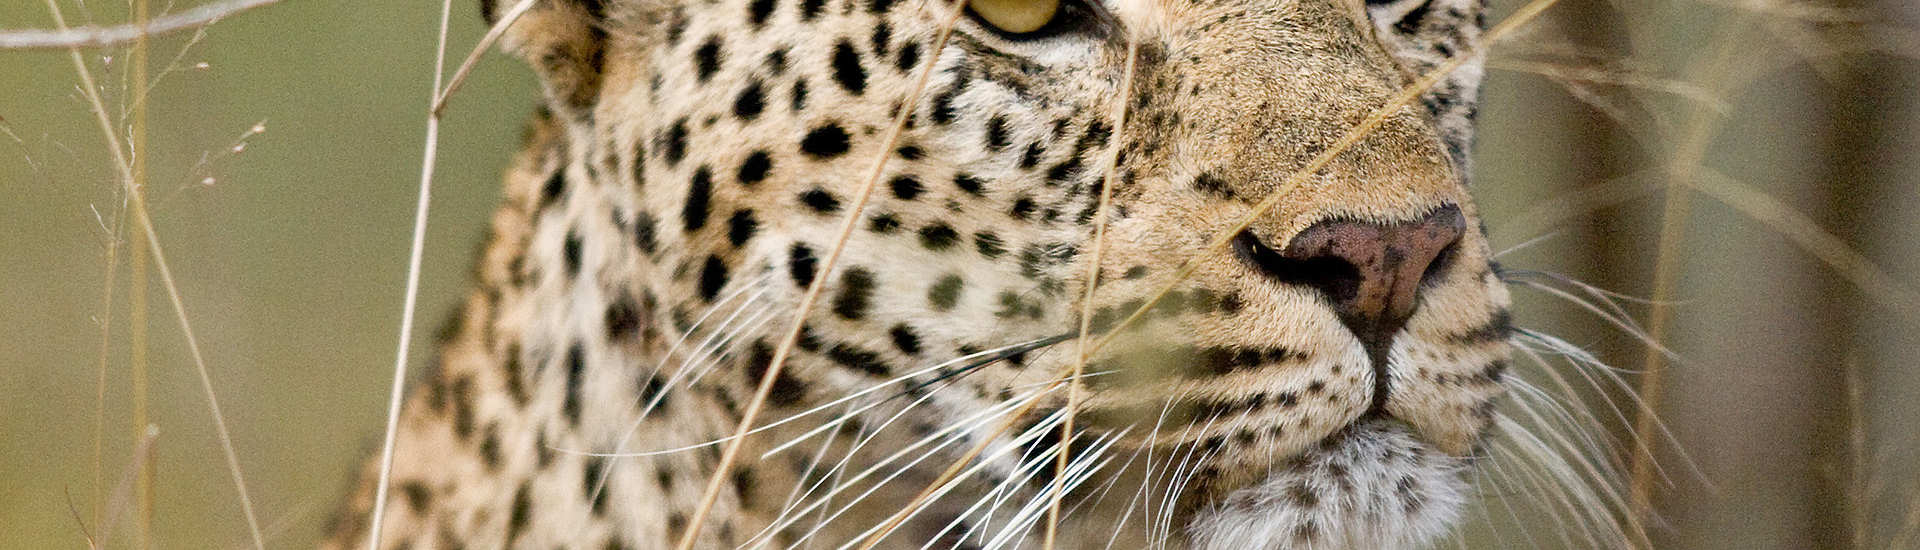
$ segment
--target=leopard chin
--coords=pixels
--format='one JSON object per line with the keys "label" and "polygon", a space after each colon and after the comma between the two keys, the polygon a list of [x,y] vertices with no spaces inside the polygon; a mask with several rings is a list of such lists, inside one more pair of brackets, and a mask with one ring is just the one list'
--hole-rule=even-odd
{"label": "leopard chin", "polygon": [[1403,423],[1382,419],[1363,420],[1272,469],[1265,478],[1234,491],[1195,514],[1186,528],[1192,550],[1292,550],[1371,549],[1390,550],[1422,548],[1447,533],[1466,501],[1468,460],[1442,453],[1420,440]]}

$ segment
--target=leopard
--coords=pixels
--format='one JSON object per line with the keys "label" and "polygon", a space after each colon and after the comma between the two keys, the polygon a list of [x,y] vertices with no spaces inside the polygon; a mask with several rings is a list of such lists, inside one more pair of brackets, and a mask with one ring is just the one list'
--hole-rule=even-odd
{"label": "leopard", "polygon": [[505,25],[499,49],[526,62],[540,82],[539,103],[509,170],[467,293],[397,418],[390,469],[366,460],[321,548],[932,548],[1408,549],[1429,547],[1458,528],[1510,386],[1512,305],[1468,187],[1487,7],[1478,0],[536,0],[526,4],[481,0],[484,21]]}

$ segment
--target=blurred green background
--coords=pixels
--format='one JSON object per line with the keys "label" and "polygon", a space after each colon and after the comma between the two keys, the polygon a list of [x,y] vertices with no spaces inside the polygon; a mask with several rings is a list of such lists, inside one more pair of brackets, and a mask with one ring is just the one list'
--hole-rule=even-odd
{"label": "blurred green background", "polygon": [[[1569,0],[1495,51],[1485,91],[1475,189],[1497,249],[1525,245],[1500,258],[1506,266],[1556,272],[1634,298],[1660,297],[1671,318],[1661,340],[1681,358],[1663,369],[1664,397],[1656,404],[1672,435],[1657,442],[1668,479],[1653,492],[1652,546],[1664,549],[1920,548],[1920,238],[1920,8],[1908,0],[1817,2],[1720,0],[1609,3]],[[271,548],[311,546],[360,460],[377,447],[398,320],[438,12],[436,3],[287,1],[223,20],[198,39],[185,32],[153,41],[147,158],[152,214],[210,367]],[[109,242],[127,237],[117,218],[124,196],[65,51],[0,51],[0,346],[0,548],[83,548],[81,527],[128,470],[137,428],[131,422],[127,248],[116,248],[114,279],[106,280]],[[451,105],[445,121],[413,365],[420,369],[433,331],[462,293],[506,164],[538,91],[518,62],[493,53]],[[158,425],[153,548],[233,548],[250,544],[198,381],[156,274],[149,291],[151,423]],[[1541,291],[1516,289],[1521,323],[1580,344],[1637,379],[1647,346],[1585,309]],[[1468,519],[1466,547],[1560,548],[1540,504],[1496,491]],[[116,119],[141,86],[126,82],[126,47],[83,52]],[[1633,450],[1631,434],[1605,402],[1632,411],[1631,396],[1616,388],[1571,397],[1606,421],[1616,459]],[[125,22],[128,7],[119,0],[57,0],[72,24]],[[41,1],[0,2],[0,29],[53,27]],[[456,61],[483,31],[471,0],[456,0],[452,42]],[[103,322],[107,326],[104,410],[95,403]],[[1656,314],[1649,304],[1623,300],[1627,313],[1644,322]],[[105,418],[105,446],[96,464],[95,418]],[[1666,217],[1671,196],[1686,200],[1684,216]],[[1706,193],[1671,186],[1710,180]],[[1496,16],[1520,4],[1498,0]],[[115,547],[131,539],[123,521]]]}

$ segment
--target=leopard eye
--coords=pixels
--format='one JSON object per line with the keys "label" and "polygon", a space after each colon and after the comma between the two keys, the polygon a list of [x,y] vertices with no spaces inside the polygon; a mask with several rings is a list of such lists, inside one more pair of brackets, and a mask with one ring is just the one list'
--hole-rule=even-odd
{"label": "leopard eye", "polygon": [[969,7],[979,20],[1002,32],[1015,35],[1032,33],[1047,27],[1058,15],[1063,0],[970,0]]}

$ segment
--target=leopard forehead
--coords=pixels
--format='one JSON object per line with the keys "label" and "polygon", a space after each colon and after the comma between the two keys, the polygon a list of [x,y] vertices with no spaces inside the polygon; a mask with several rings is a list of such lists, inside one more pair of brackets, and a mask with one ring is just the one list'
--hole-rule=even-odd
{"label": "leopard forehead", "polygon": [[[1458,461],[1476,446],[1503,387],[1507,301],[1464,186],[1478,64],[1452,74],[1412,106],[1389,102],[1418,75],[1472,48],[1480,6],[1471,0],[1385,2],[1211,0],[1110,2],[1097,29],[1030,41],[1011,40],[964,18],[942,42],[947,3],[936,0],[539,1],[507,34],[506,45],[539,71],[556,138],[537,163],[547,175],[522,195],[533,218],[517,276],[526,280],[529,321],[520,336],[537,357],[580,348],[589,374],[596,356],[655,362],[663,380],[702,379],[728,419],[751,397],[811,286],[821,291],[768,398],[775,410],[803,410],[894,381],[925,404],[900,415],[916,432],[935,433],[966,413],[1031,398],[1042,404],[1018,434],[1046,432],[1067,400],[1045,384],[1081,367],[1070,344],[1053,346],[1085,324],[1127,335],[1089,358],[1078,413],[1089,444],[1200,457],[1176,496],[1194,546],[1319,548],[1339,544],[1330,533],[1391,547],[1418,543],[1441,529],[1457,496]],[[1321,223],[1342,222],[1388,227],[1430,217],[1456,211],[1465,229],[1421,279],[1418,307],[1382,342],[1363,339],[1329,288],[1275,276],[1247,250],[1278,249]],[[1288,470],[1287,461],[1320,456],[1337,464],[1370,463],[1368,484],[1412,478],[1435,491],[1363,510],[1316,509],[1295,487],[1341,487],[1322,469]],[[602,406],[583,398],[568,414],[588,447],[620,439],[618,414],[587,422]],[[1383,122],[1306,176],[1295,176],[1376,112]],[[1352,534],[1395,525],[1388,508],[1417,516],[1418,533]],[[1276,518],[1317,518],[1283,533],[1261,531]],[[994,466],[1003,479],[1029,470],[1016,455]],[[983,433],[968,436],[1030,447],[1037,439]],[[674,354],[697,341],[707,367]],[[1362,447],[1408,458],[1355,457]],[[1210,246],[1237,233],[1245,249]],[[1324,450],[1329,442],[1355,441],[1353,448]]]}

